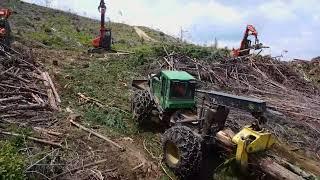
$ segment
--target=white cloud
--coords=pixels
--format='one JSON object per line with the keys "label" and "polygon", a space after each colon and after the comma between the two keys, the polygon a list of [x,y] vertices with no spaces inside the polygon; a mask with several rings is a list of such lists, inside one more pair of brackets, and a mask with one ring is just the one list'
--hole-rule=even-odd
{"label": "white cloud", "polygon": [[270,20],[275,21],[281,21],[288,20],[296,18],[296,16],[293,12],[289,4],[283,1],[275,0],[273,1],[269,1],[260,5],[258,8],[258,9],[262,14],[264,17]]}
{"label": "white cloud", "polygon": [[237,48],[240,46],[240,42],[238,41],[227,41],[221,40],[219,41],[218,39],[218,47],[221,48],[227,47],[231,49],[234,48],[236,49]]}

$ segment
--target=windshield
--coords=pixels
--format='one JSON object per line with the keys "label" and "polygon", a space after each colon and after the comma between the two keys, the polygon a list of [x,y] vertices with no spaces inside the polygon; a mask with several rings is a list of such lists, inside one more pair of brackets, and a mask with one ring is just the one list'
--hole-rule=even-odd
{"label": "windshield", "polygon": [[195,84],[187,81],[173,81],[171,82],[170,93],[170,98],[173,99],[192,99],[194,98]]}

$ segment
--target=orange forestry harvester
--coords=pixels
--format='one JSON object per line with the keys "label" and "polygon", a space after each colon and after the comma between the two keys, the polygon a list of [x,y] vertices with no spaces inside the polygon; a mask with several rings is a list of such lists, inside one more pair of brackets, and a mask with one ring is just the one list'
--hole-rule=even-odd
{"label": "orange forestry harvester", "polygon": [[10,9],[0,8],[0,43],[5,45],[9,47],[10,45],[10,38],[11,30],[10,25],[8,21],[8,19],[12,13],[12,11]]}
{"label": "orange forestry harvester", "polygon": [[[240,48],[232,50],[232,56],[234,57],[238,57],[245,56],[250,54],[250,49],[259,50],[263,48],[269,48],[262,45],[264,44],[260,43],[259,44],[258,33],[253,25],[247,25],[244,35],[244,36],[241,42]],[[254,38],[254,44],[251,43],[253,42],[249,39],[249,36],[253,36]]]}
{"label": "orange forestry harvester", "polygon": [[101,20],[100,35],[92,41],[92,44],[95,49],[93,49],[93,51],[98,50],[104,50],[109,51],[111,50],[112,38],[111,33],[111,29],[105,27],[105,20],[106,6],[104,0],[101,0],[100,2],[100,6],[99,4],[98,9],[101,14]]}

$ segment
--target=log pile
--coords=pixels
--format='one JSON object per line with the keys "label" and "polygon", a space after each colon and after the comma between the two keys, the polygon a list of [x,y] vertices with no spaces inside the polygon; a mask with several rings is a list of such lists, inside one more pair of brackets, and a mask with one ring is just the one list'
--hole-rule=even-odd
{"label": "log pile", "polygon": [[47,72],[42,72],[34,63],[30,51],[26,51],[22,54],[14,50],[0,46],[0,120],[3,122],[15,123],[15,121],[30,119],[30,123],[34,121],[34,123],[48,120],[53,111],[58,111],[61,101],[59,96],[50,76]]}

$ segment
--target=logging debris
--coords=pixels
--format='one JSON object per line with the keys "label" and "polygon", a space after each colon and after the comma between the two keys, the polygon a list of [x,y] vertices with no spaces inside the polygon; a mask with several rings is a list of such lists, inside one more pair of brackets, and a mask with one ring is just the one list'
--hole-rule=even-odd
{"label": "logging debris", "polygon": [[35,63],[32,57],[32,51],[28,49],[21,53],[13,49],[0,47],[0,102],[1,122],[8,122],[21,123],[23,119],[23,123],[30,123],[34,120],[41,118],[46,119],[51,116],[53,111],[58,111],[61,101],[57,90],[48,72],[42,71]]}
{"label": "logging debris", "polygon": [[9,132],[5,132],[0,130],[0,134],[9,135],[13,136],[26,138],[30,140],[32,140],[36,142],[41,143],[55,147],[62,148],[62,145],[59,143],[54,142],[47,140],[33,137],[29,136],[27,136],[15,133]]}

